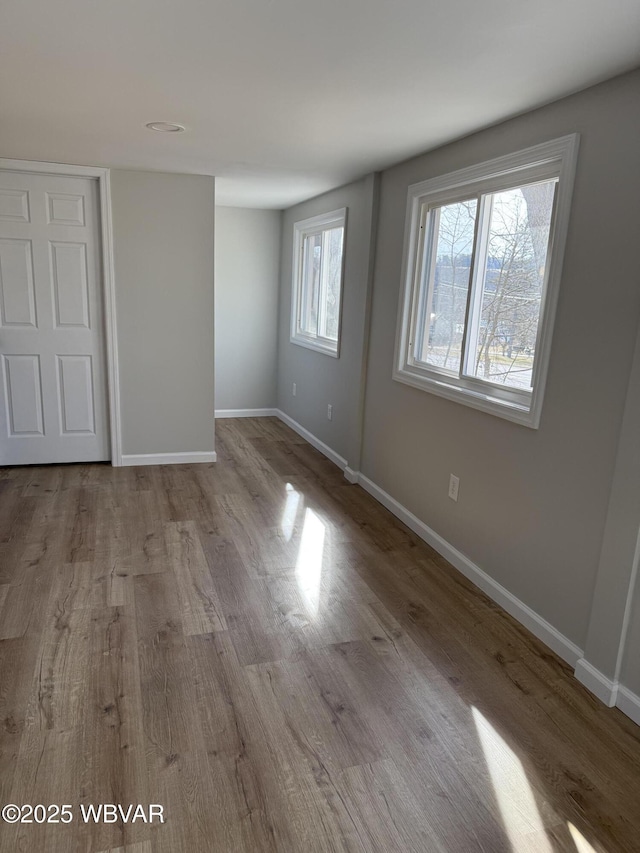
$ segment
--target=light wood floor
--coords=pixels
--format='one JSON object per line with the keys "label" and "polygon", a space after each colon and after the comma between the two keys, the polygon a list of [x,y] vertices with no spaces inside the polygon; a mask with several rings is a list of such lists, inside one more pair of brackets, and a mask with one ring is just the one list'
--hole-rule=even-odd
{"label": "light wood floor", "polygon": [[[103,464],[6,469],[0,473],[0,803],[73,804],[75,821],[69,825],[0,825],[0,851],[167,853],[222,851],[376,851],[580,853],[640,850],[640,730],[619,712],[602,707],[574,680],[567,666],[478,591],[315,450],[274,419],[217,422],[218,464],[117,469]],[[165,824],[84,825],[79,803],[163,804]]]}

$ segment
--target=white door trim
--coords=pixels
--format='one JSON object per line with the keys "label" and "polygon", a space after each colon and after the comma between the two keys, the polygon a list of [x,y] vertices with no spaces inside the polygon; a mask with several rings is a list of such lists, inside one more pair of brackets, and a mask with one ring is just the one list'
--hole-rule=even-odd
{"label": "white door trim", "polygon": [[0,170],[94,178],[98,179],[101,226],[100,230],[102,262],[102,290],[105,315],[105,330],[111,457],[112,466],[118,467],[122,465],[120,404],[115,293],[115,281],[111,201],[110,172],[107,168],[0,158]]}

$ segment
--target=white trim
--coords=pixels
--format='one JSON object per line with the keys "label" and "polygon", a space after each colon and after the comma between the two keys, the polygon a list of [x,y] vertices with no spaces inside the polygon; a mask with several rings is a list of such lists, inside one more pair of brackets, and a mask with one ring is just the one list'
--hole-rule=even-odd
{"label": "white trim", "polygon": [[576,679],[607,706],[612,707],[616,705],[616,701],[619,689],[619,685],[617,681],[611,681],[584,658],[580,658],[575,665],[575,675]]}
{"label": "white trim", "polygon": [[519,170],[528,171],[532,168],[564,158],[568,150],[577,145],[579,134],[574,133],[526,148],[514,153],[502,156],[413,184],[410,189],[415,190],[420,195],[478,183],[482,185],[497,178],[502,175]]}
{"label": "white trim", "polygon": [[332,344],[331,345],[322,343],[323,338],[305,338],[302,333],[298,333],[297,336],[290,335],[290,343],[327,355],[334,358],[339,358],[339,339],[338,342],[338,348]]}
{"label": "white trim", "polygon": [[[358,484],[388,510],[441,555],[476,586],[570,665],[574,668],[575,677],[609,708],[615,705],[640,726],[640,697],[624,686],[610,680],[584,659],[584,651],[561,633],[545,619],[492,578],[471,560],[363,474],[349,467],[347,461],[285,413],[277,410],[236,410],[271,412],[343,470],[345,479],[352,484]],[[147,462],[122,463],[125,464],[167,464]],[[125,457],[125,459],[144,459],[149,457]]]}
{"label": "white trim", "polygon": [[640,725],[640,697],[625,686],[608,678],[585,659],[581,658],[577,663],[575,669],[575,678],[608,707],[617,707],[636,724]]}
{"label": "white trim", "polygon": [[115,286],[115,273],[113,239],[110,174],[109,170],[102,170],[98,176],[100,200],[103,264],[103,285],[107,358],[107,370],[111,434],[112,466],[117,467],[122,466],[121,422],[120,405],[119,370]]}
{"label": "white trim", "polygon": [[[290,335],[290,343],[319,352],[334,358],[339,358],[340,350],[346,248],[347,228],[347,208],[345,207],[330,212],[295,222],[293,228],[293,248]],[[333,341],[323,337],[307,335],[298,328],[298,310],[301,297],[303,256],[302,251],[305,235],[321,230],[327,230],[332,227],[343,227],[343,234],[337,341]]]}
{"label": "white trim", "polygon": [[0,158],[0,168],[11,171],[31,172],[35,173],[53,175],[63,175],[79,177],[99,177],[103,174],[110,171],[104,167],[84,166],[43,161],[36,161],[4,158]]}
{"label": "white trim", "polygon": [[619,680],[621,673],[628,639],[637,582],[640,558],[640,530],[636,542],[626,601],[620,632],[620,638],[615,671],[615,678]]}
{"label": "white trim", "polygon": [[271,417],[278,417],[279,413],[278,409],[272,408],[261,408],[259,409],[223,409],[215,410],[215,418],[219,419],[236,418]]}
{"label": "white trim", "polygon": [[110,180],[110,172],[107,168],[0,158],[0,170],[17,171],[41,174],[94,178],[98,178],[101,228],[102,270],[102,289],[105,314],[105,337],[111,449],[111,462],[114,467],[122,466],[120,399],[115,292],[115,279]]}
{"label": "white trim", "polygon": [[[407,194],[401,285],[392,376],[394,380],[534,429],[539,427],[551,349],[551,341],[566,241],[579,142],[579,134],[571,134],[489,161],[410,185]],[[418,263],[420,235],[423,225],[421,213],[425,204],[493,191],[504,184],[515,186],[519,180],[543,179],[557,176],[559,180],[554,214],[550,231],[548,270],[539,322],[534,369],[534,387],[530,395],[492,385],[485,381],[463,376],[448,377],[436,370],[426,369],[412,363],[410,357],[411,326],[416,293],[419,286]]]}
{"label": "white trim", "polygon": [[363,488],[447,560],[466,577],[568,663],[574,667],[584,652],[548,622],[486,573],[468,558],[367,477],[359,472],[358,481]]}
{"label": "white trim", "polygon": [[533,421],[531,411],[525,407],[512,402],[504,401],[485,393],[466,387],[457,387],[443,380],[411,373],[409,369],[395,368],[393,374],[393,379],[403,384],[432,393],[438,396],[528,427],[537,428],[540,420]]}
{"label": "white trim", "polygon": [[637,724],[640,725],[640,697],[621,684],[618,688],[617,700],[616,704],[619,709],[629,717]]}
{"label": "white trim", "polygon": [[179,452],[175,453],[161,453],[147,454],[125,455],[121,457],[121,465],[124,467],[137,466],[146,466],[203,463],[209,463],[216,462],[217,457],[215,452]]}
{"label": "white trim", "polygon": [[281,410],[276,415],[284,422],[337,465],[345,474],[345,478],[351,483],[358,483],[379,502],[440,554],[473,583],[574,668],[583,655],[584,651],[562,634],[553,626],[485,572],[390,495],[361,473],[349,468],[348,462]]}
{"label": "white trim", "polygon": [[342,457],[334,451],[327,445],[281,410],[276,410],[277,417],[307,441],[311,445],[322,453],[343,471],[347,468],[347,460]]}

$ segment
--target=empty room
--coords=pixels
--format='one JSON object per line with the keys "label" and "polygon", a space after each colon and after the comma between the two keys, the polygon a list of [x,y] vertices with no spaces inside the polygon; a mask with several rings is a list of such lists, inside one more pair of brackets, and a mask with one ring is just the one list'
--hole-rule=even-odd
{"label": "empty room", "polygon": [[2,1],[0,24],[0,853],[640,853],[640,5],[633,0],[494,2],[216,0]]}

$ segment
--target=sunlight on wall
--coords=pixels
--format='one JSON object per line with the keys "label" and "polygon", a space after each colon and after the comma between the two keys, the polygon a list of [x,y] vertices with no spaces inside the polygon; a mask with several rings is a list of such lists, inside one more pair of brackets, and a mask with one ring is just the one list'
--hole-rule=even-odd
{"label": "sunlight on wall", "polygon": [[570,822],[567,824],[578,853],[597,853],[594,847],[587,841],[579,830]]}
{"label": "sunlight on wall", "polygon": [[481,713],[476,708],[472,708],[473,717],[482,747],[506,833],[511,843],[514,853],[518,853],[523,836],[536,832],[541,834],[536,840],[538,853],[553,853],[553,848],[545,837],[544,826],[538,810],[532,790],[520,761],[511,749]]}
{"label": "sunlight on wall", "polygon": [[286,486],[287,497],[281,523],[281,529],[287,542],[290,541],[293,531],[300,503],[301,494],[296,491],[291,484],[287,483]]}
{"label": "sunlight on wall", "polygon": [[309,615],[313,617],[318,616],[325,534],[325,525],[312,509],[306,509],[303,528],[295,571],[297,583]]}

